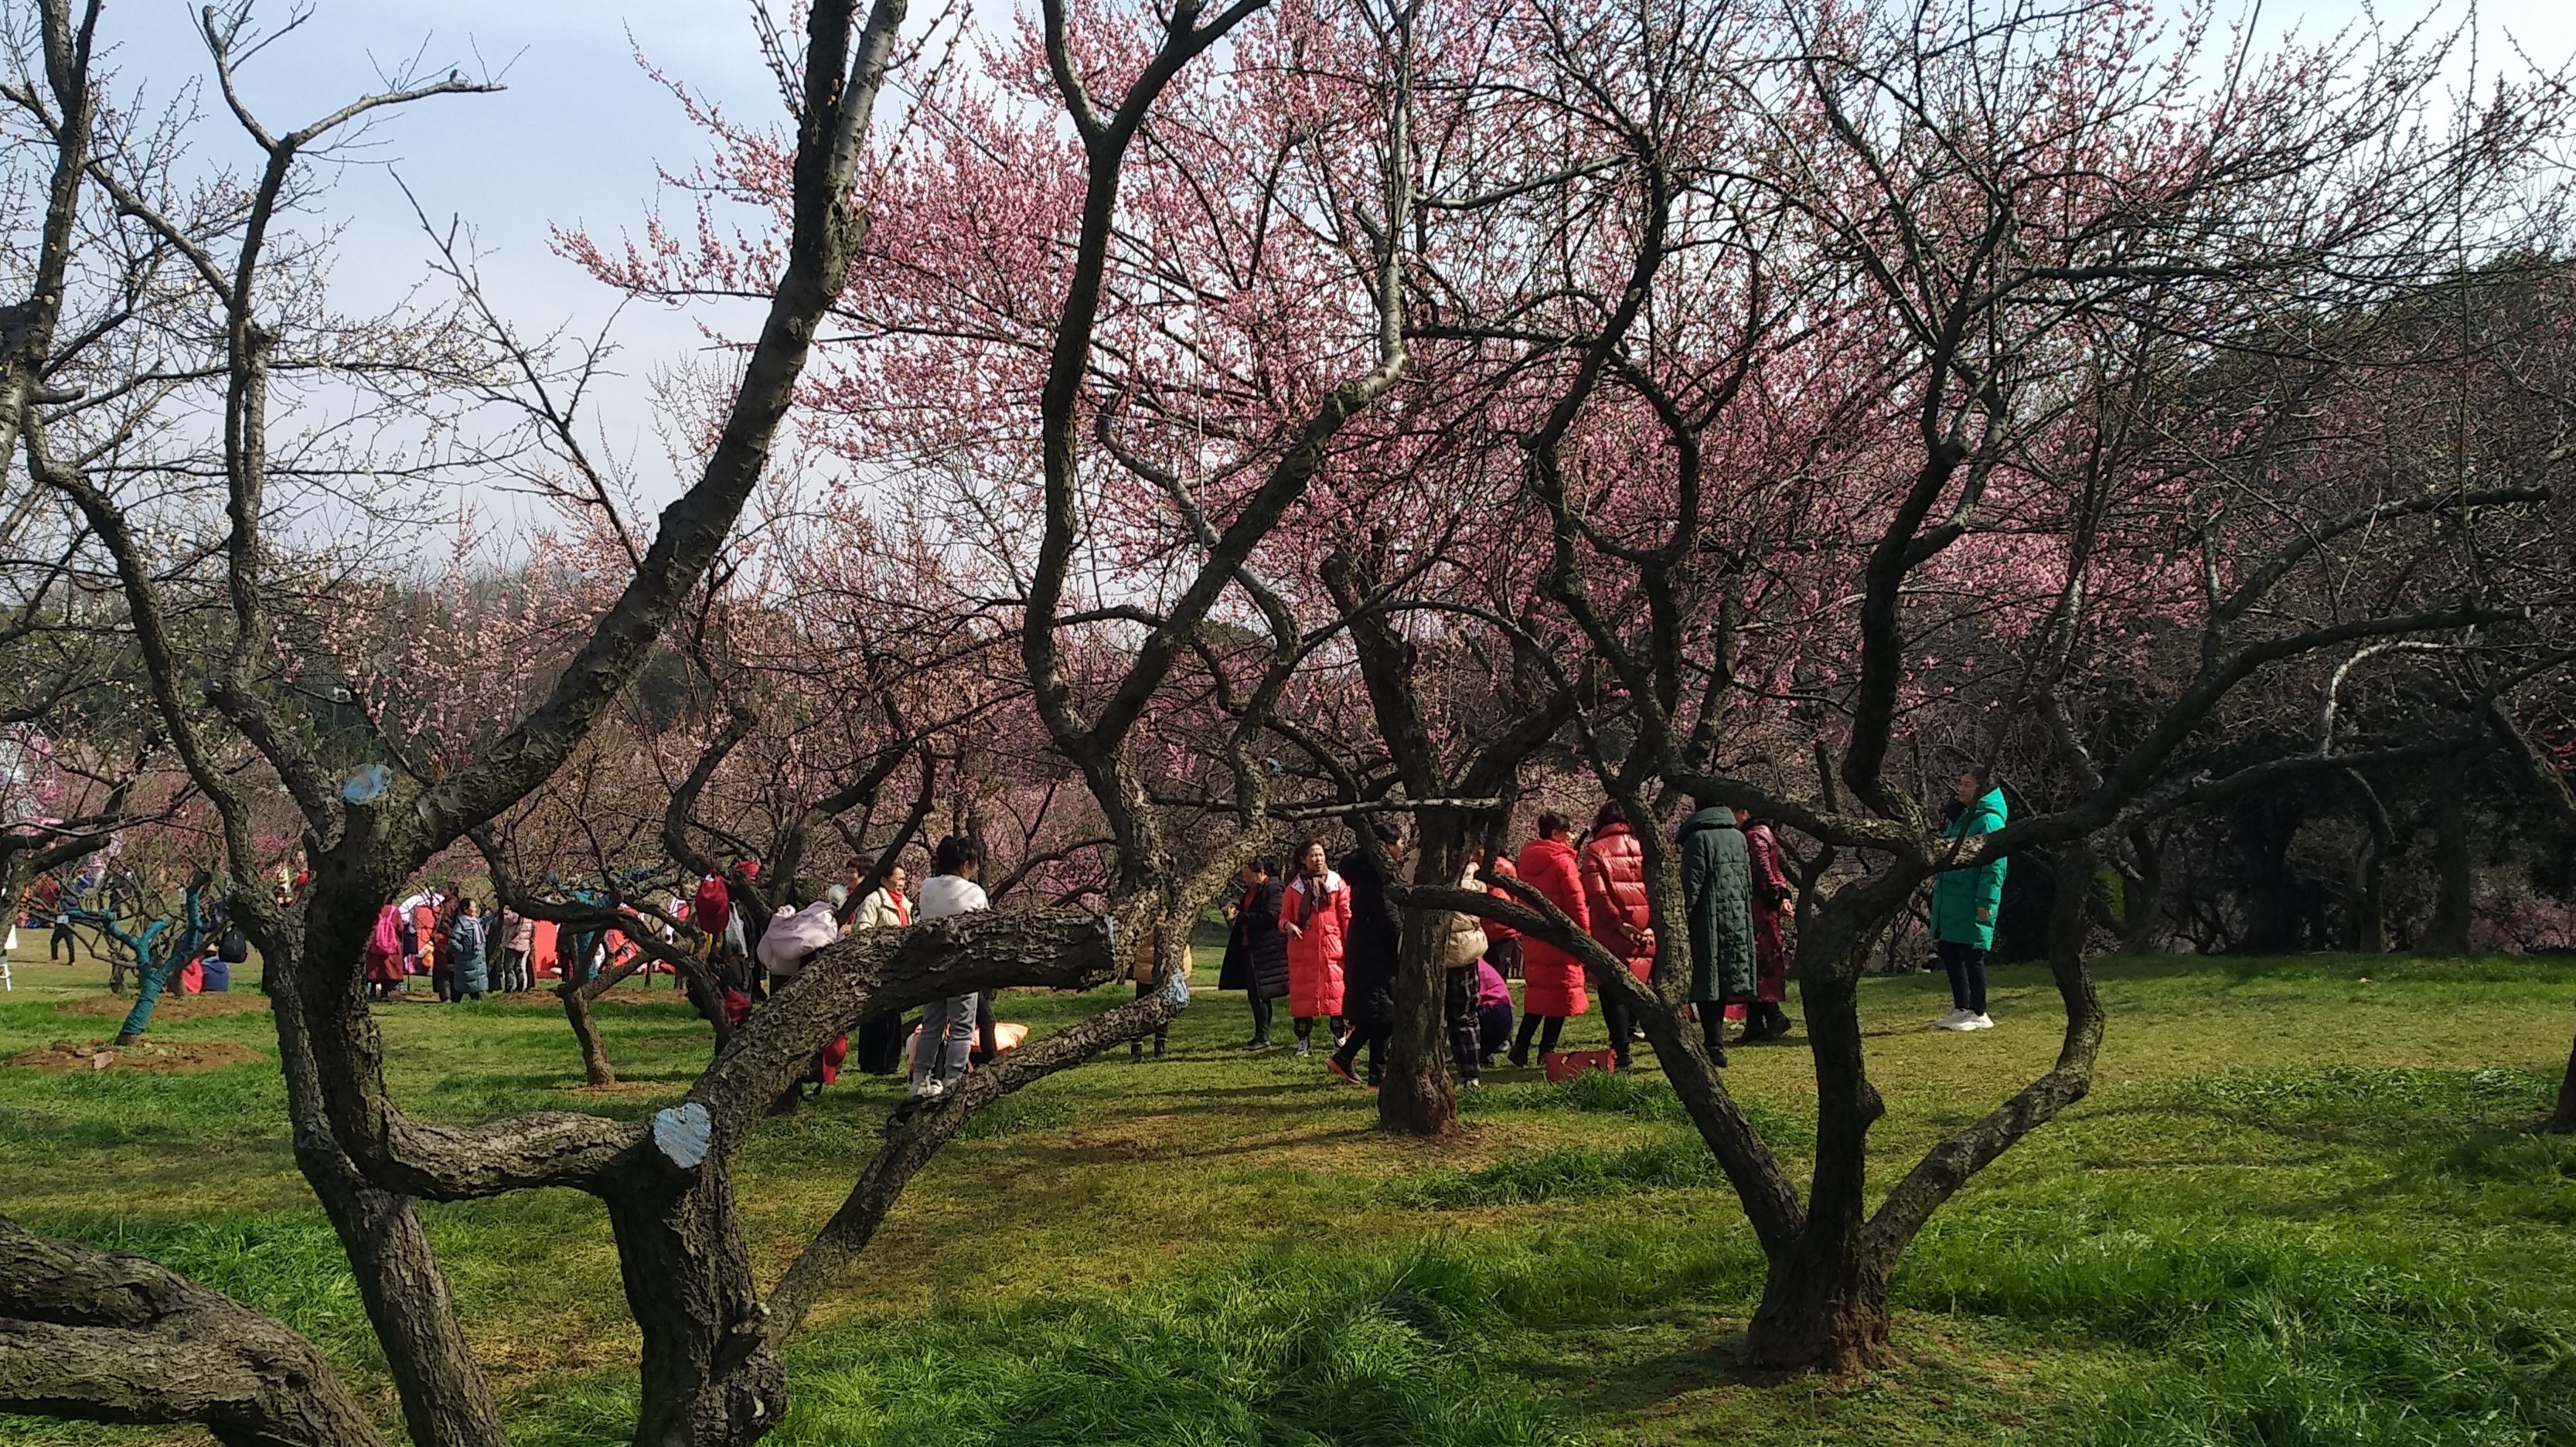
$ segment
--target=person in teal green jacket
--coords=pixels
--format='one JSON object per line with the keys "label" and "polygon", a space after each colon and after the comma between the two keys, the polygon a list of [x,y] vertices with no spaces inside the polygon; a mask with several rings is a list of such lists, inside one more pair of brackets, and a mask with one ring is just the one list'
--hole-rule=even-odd
{"label": "person in teal green jacket", "polygon": [[[1993,940],[1995,918],[2009,861],[2001,857],[1935,874],[1931,896],[1931,928],[1937,952],[1950,979],[1954,1010],[1934,1021],[1937,1028],[1962,1032],[1993,1028],[1986,1001],[1986,963]],[[1958,811],[1943,831],[1944,839],[1974,839],[2003,829],[2009,813],[2005,795],[1994,783],[1991,768],[1981,763],[1962,773],[1957,784]]]}
{"label": "person in teal green jacket", "polygon": [[1713,1065],[1727,1065],[1724,1035],[1725,1005],[1754,999],[1756,944],[1751,912],[1752,883],[1748,842],[1731,809],[1721,805],[1701,809],[1686,820],[1678,834],[1684,902],[1693,970],[1691,1000],[1699,1013],[1706,1048]]}

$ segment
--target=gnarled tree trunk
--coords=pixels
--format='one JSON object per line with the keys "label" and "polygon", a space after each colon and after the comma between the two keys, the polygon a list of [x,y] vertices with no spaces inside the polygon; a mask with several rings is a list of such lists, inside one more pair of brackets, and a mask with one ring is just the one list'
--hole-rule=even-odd
{"label": "gnarled tree trunk", "polygon": [[769,1338],[724,1160],[711,1158],[690,1177],[674,1176],[669,1161],[639,1161],[636,1171],[666,1178],[605,1199],[617,1240],[626,1296],[642,1337],[639,1415],[633,1440],[637,1447],[697,1447],[754,1441],[780,1423],[788,1400],[783,1358]]}
{"label": "gnarled tree trunk", "polygon": [[[2087,1093],[2104,1031],[2104,1014],[2082,956],[2095,853],[2085,839],[2062,848],[2056,864],[2056,895],[2050,923],[2050,964],[2067,1016],[2060,1056],[2052,1069],[1986,1116],[1939,1143],[1891,1190],[1874,1215],[1861,1219],[1866,1131],[1884,1108],[1861,1068],[1855,991],[1858,963],[1892,912],[1846,911],[1821,935],[1835,954],[1812,959],[1822,966],[1848,953],[1849,971],[1819,970],[1824,979],[1801,978],[1801,993],[1818,1054],[1819,1114],[1817,1168],[1806,1221],[1788,1249],[1774,1249],[1762,1299],[1747,1335],[1750,1360],[1759,1366],[1853,1371],[1872,1363],[1885,1348],[1889,1323],[1888,1284],[1902,1253],[1938,1207],[1992,1160]],[[1811,965],[1802,940],[1801,971]]]}
{"label": "gnarled tree trunk", "polygon": [[591,1008],[591,993],[585,986],[577,986],[567,980],[557,990],[573,1033],[579,1045],[583,1060],[586,1083],[592,1086],[615,1085],[617,1077],[605,1051]]}
{"label": "gnarled tree trunk", "polygon": [[1747,1331],[1748,1361],[1757,1367],[1851,1372],[1873,1364],[1886,1344],[1889,1328],[1888,1263],[1873,1258],[1865,1234],[1867,1132],[1884,1111],[1884,1102],[1867,1077],[1856,989],[1867,954],[1887,922],[1851,908],[1852,900],[1832,900],[1800,931],[1799,992],[1818,1088],[1817,1145],[1805,1219],[1791,1242],[1771,1250],[1763,1295]]}
{"label": "gnarled tree trunk", "polygon": [[285,1324],[135,1255],[108,1252],[35,1235],[0,1216],[0,1409],[111,1423],[202,1425],[227,1447],[382,1447],[374,1428],[317,1349]]}
{"label": "gnarled tree trunk", "polygon": [[[1446,975],[1443,960],[1450,916],[1441,911],[1407,910],[1405,914],[1395,991],[1396,1021],[1389,1041],[1390,1057],[1378,1098],[1380,1125],[1399,1133],[1430,1138],[1457,1130],[1458,1092],[1449,1066],[1444,1014]],[[1414,872],[1416,880],[1454,880],[1460,875],[1464,852],[1464,831],[1456,811],[1442,809],[1417,815],[1419,835]]]}
{"label": "gnarled tree trunk", "polygon": [[444,1271],[411,1199],[379,1188],[365,1178],[335,1140],[327,1120],[322,1090],[294,983],[301,950],[263,930],[264,988],[270,998],[287,1089],[296,1163],[334,1226],[384,1353],[413,1447],[507,1447],[506,1427],[488,1379],[468,1346]]}

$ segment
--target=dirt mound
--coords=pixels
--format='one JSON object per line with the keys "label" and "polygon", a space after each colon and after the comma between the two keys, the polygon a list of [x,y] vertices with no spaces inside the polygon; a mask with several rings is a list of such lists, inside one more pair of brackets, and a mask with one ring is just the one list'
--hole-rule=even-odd
{"label": "dirt mound", "polygon": [[12,1056],[0,1065],[49,1073],[66,1073],[115,1070],[162,1074],[202,1073],[265,1059],[258,1052],[232,1042],[187,1042],[160,1044],[146,1043],[120,1048],[105,1044],[61,1043]]}
{"label": "dirt mound", "polygon": [[[154,1020],[186,1020],[267,1011],[268,1002],[265,996],[255,990],[191,995],[176,992],[164,994],[155,1005]],[[131,997],[97,996],[55,1005],[56,1016],[114,1019],[120,1020],[132,1009]]]}

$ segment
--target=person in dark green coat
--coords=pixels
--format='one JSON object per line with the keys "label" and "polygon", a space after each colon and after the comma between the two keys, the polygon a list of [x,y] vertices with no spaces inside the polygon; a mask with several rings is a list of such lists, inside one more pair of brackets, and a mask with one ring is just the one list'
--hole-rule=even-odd
{"label": "person in dark green coat", "polygon": [[1724,1066],[1724,1004],[1753,998],[1756,945],[1751,916],[1750,850],[1731,809],[1717,805],[1700,810],[1684,822],[1678,834],[1684,903],[1693,967],[1692,1000],[1697,1007],[1709,1056],[1716,1065]]}
{"label": "person in dark green coat", "polygon": [[[1933,1022],[1939,1028],[1955,1031],[1992,1029],[1986,1001],[1986,956],[1992,945],[1996,914],[2009,861],[2000,857],[1935,874],[1931,897],[1931,929],[1937,951],[1951,982],[1954,1009]],[[1942,833],[1948,839],[1975,839],[2003,829],[2008,817],[2008,805],[1988,766],[1977,764],[1959,776],[1956,795],[1960,808]]]}

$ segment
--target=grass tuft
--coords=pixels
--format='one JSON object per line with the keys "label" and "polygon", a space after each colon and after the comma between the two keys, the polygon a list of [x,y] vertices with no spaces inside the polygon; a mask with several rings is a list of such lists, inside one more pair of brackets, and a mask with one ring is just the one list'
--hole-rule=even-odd
{"label": "grass tuft", "polygon": [[[1557,1111],[1617,1115],[1644,1122],[1692,1127],[1692,1120],[1674,1088],[1659,1075],[1588,1071],[1561,1083],[1535,1082],[1495,1086],[1463,1094],[1462,1114]],[[1813,1123],[1806,1117],[1785,1112],[1742,1094],[1734,1095],[1735,1102],[1774,1150],[1800,1150],[1813,1145]]]}
{"label": "grass tuft", "polygon": [[2089,1216],[1995,1207],[1936,1222],[1908,1254],[1898,1284],[1899,1301],[1931,1309],[1981,1314],[2152,1352],[2153,1363],[2100,1399],[2080,1440],[2106,1444],[2243,1444],[2248,1447],[2343,1443],[2473,1447],[2576,1443],[2576,1310],[2502,1301],[2492,1289],[2395,1244],[2321,1227],[2306,1231],[2161,1215],[2115,1196]]}
{"label": "grass tuft", "polygon": [[1723,1185],[1722,1172],[1698,1138],[1677,1136],[1672,1139],[1617,1151],[1564,1148],[1537,1155],[1507,1159],[1476,1171],[1435,1173],[1389,1187],[1406,1200],[1438,1210],[1486,1207],[1569,1198],[1590,1198]]}
{"label": "grass tuft", "polygon": [[2408,1135],[2454,1131],[2463,1125],[2533,1115],[2547,1107],[2558,1082],[2541,1072],[2495,1067],[2467,1070],[2341,1067],[2310,1070],[2239,1071],[2199,1077],[2178,1088],[2176,1103],[2275,1129],[2335,1134]]}
{"label": "grass tuft", "polygon": [[[1000,1311],[946,1313],[903,1328],[835,1334],[797,1350],[790,1366],[796,1387],[788,1420],[770,1440],[786,1447],[873,1447],[922,1442],[1047,1447],[1087,1444],[1407,1444],[1418,1447],[1571,1447],[1579,1440],[1523,1385],[1500,1370],[1494,1343],[1507,1326],[1501,1272],[1471,1253],[1437,1245],[1369,1258],[1274,1253],[1191,1282],[1110,1297]],[[526,1447],[619,1442],[632,1432],[633,1396],[582,1391],[557,1399],[542,1424],[514,1435]]]}

